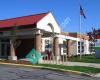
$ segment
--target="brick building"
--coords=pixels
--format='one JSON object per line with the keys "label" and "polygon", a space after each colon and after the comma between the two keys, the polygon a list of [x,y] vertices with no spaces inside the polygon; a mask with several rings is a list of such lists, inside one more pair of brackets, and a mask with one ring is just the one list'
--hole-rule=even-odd
{"label": "brick building", "polygon": [[[34,48],[35,50],[39,52],[39,53],[44,55],[46,53],[46,49],[47,50],[51,51],[54,55],[55,56],[59,59],[61,55],[65,55],[69,56],[76,55],[80,54],[79,44],[81,43],[82,51],[81,49],[82,54],[90,54],[89,45],[90,44],[89,37],[84,35],[81,35],[77,33],[67,33],[61,32],[61,30],[59,26],[53,16],[50,12],[46,13],[38,14],[34,15],[26,16],[15,18],[3,20],[0,20],[0,57],[9,58],[7,59],[15,60],[23,58],[25,58],[25,57],[30,50]],[[81,37],[81,41],[80,43],[80,39]],[[48,46],[50,47],[47,47]]]}

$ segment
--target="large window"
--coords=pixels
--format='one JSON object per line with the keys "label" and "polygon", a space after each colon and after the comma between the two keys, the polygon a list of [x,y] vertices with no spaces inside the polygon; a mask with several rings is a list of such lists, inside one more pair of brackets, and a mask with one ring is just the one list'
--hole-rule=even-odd
{"label": "large window", "polygon": [[[84,52],[84,42],[78,42],[78,53],[83,52]],[[80,44],[81,44],[81,45],[80,46]],[[80,49],[81,49],[81,50],[80,51]]]}

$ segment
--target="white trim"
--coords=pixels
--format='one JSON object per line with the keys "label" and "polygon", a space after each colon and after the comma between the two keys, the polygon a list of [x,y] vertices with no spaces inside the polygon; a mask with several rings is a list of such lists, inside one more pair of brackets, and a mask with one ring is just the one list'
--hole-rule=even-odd
{"label": "white trim", "polygon": [[52,32],[52,30],[50,26],[48,25],[49,23],[52,24],[53,28],[54,28],[54,32],[57,33],[61,33],[61,30],[59,26],[53,16],[52,13],[49,13],[38,22],[37,23],[37,28],[40,29],[50,32]]}
{"label": "white trim", "polygon": [[66,39],[75,40],[76,41],[80,41],[80,39],[78,38],[71,37],[71,36],[59,35],[59,38]]}

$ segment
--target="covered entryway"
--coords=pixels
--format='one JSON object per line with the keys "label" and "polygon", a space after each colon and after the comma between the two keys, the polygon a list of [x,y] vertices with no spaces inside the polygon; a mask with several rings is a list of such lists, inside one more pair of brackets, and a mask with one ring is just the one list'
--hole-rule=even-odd
{"label": "covered entryway", "polygon": [[[47,33],[55,33],[56,34],[54,37],[54,34],[53,35],[53,40],[52,40],[54,45],[52,46],[53,48],[53,54],[56,54],[54,55],[59,56],[59,40],[58,36],[61,31],[60,32],[60,28],[53,16],[50,12],[49,13],[45,13],[39,14],[28,16],[19,17],[17,18],[4,20],[0,22],[0,30],[1,28],[0,32],[3,34],[1,36],[5,37],[3,38],[7,37],[9,38],[10,46],[9,44],[10,48],[10,53],[11,54],[7,55],[8,59],[12,60],[16,60],[21,58],[25,58],[25,56],[29,53],[32,48],[34,48],[38,53],[42,53],[42,48],[41,50],[42,45],[45,45],[43,44],[42,43],[42,38],[47,36],[52,37]],[[18,41],[18,43],[14,45],[14,41]],[[17,47],[14,46],[18,45],[17,46]],[[3,48],[2,50],[4,51]]]}
{"label": "covered entryway", "polygon": [[23,58],[25,58],[28,53],[34,48],[35,48],[35,44],[34,41],[35,43],[34,38],[27,38],[29,39],[25,38],[27,39],[17,39],[16,42],[17,42],[16,47],[16,55],[18,59]]}

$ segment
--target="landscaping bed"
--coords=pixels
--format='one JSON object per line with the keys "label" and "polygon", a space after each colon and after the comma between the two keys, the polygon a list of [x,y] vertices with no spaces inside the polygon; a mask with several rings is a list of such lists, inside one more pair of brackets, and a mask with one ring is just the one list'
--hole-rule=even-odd
{"label": "landscaping bed", "polygon": [[29,61],[19,60],[15,61],[17,60],[0,60],[0,62],[5,63],[10,63],[19,64],[23,64],[32,65]]}

